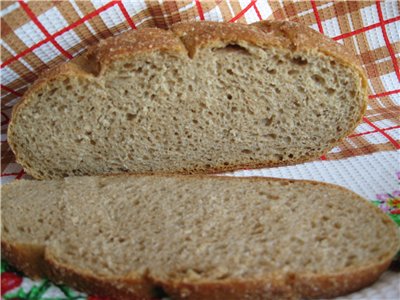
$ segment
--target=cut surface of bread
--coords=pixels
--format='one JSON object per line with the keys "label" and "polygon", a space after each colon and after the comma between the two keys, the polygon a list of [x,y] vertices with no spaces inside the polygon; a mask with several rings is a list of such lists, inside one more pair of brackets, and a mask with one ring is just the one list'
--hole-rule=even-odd
{"label": "cut surface of bread", "polygon": [[[54,180],[50,182],[45,182],[25,180],[21,181],[15,181],[10,184],[1,186],[1,217],[2,221],[1,233],[2,237],[7,237],[10,234],[15,237],[14,243],[3,243],[3,238],[1,244],[2,250],[2,254],[8,258],[9,262],[20,267],[29,276],[45,276],[43,266],[43,255],[46,242],[63,227],[64,216],[58,212],[65,210],[63,209],[61,199],[64,182],[60,180]],[[19,222],[15,222],[18,218]]]}
{"label": "cut surface of bread", "polygon": [[[163,290],[174,299],[286,299],[331,297],[355,291],[375,281],[388,266],[399,248],[399,238],[396,225],[381,211],[357,195],[343,188],[318,182],[282,180],[263,178],[247,178],[175,176],[112,176],[108,177],[67,177],[53,192],[55,181],[32,182],[20,181],[2,189],[2,254],[24,271],[27,266],[40,262],[46,276],[55,281],[68,284],[82,291],[124,299],[135,297],[151,298],[156,290]],[[12,259],[27,248],[14,246],[24,244],[28,247],[30,242],[43,248],[41,254],[34,257],[24,256],[26,261]],[[43,201],[48,203],[46,210],[51,211],[45,220],[53,224],[50,233],[37,216],[41,215]],[[43,185],[50,186],[52,193],[37,192]],[[63,222],[53,222],[56,216],[63,216]],[[3,248],[14,248],[15,252],[6,252]],[[31,276],[43,276],[43,274],[30,272]],[[30,228],[28,236],[26,228]]]}
{"label": "cut surface of bread", "polygon": [[17,160],[35,178],[55,178],[73,175],[87,175],[124,172],[137,173],[206,173],[245,168],[281,165],[305,161],[322,155],[351,131],[361,119],[366,106],[366,80],[355,59],[340,45],[312,30],[296,23],[284,22],[264,22],[253,25],[201,22],[174,25],[171,30],[144,29],[107,39],[89,50],[87,54],[47,72],[33,85],[13,112],[8,138]]}

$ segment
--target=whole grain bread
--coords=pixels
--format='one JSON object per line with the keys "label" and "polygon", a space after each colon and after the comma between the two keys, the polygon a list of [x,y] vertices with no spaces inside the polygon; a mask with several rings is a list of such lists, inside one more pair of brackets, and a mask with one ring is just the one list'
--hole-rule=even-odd
{"label": "whole grain bread", "polygon": [[302,25],[290,22],[263,22],[252,25],[200,22],[176,24],[169,30],[147,28],[122,34],[102,41],[88,50],[86,54],[47,72],[32,86],[14,110],[8,133],[8,140],[20,164],[35,178],[57,178],[72,175],[87,175],[124,172],[137,173],[205,173],[297,163],[319,157],[352,131],[361,119],[366,107],[366,79],[356,59],[341,45]]}
{"label": "whole grain bread", "polygon": [[174,299],[286,299],[334,297],[360,289],[376,281],[399,249],[399,235],[396,225],[381,211],[357,195],[341,187],[317,182],[256,178],[183,176],[122,176],[104,177],[70,177],[60,181],[32,181],[22,180],[2,187],[1,226],[2,256],[32,277],[45,276],[59,283],[65,283],[80,290],[117,299],[145,299],[153,297],[162,290]]}

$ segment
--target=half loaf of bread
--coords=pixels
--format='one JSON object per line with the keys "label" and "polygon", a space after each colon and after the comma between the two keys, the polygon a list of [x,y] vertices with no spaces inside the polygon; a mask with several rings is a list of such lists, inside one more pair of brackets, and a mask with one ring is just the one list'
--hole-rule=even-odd
{"label": "half loaf of bread", "polygon": [[35,178],[57,178],[72,175],[87,175],[124,172],[137,173],[204,173],[296,163],[318,157],[330,149],[341,139],[352,131],[361,118],[366,106],[366,80],[355,58],[340,45],[303,25],[287,22],[263,22],[252,25],[200,22],[174,25],[170,30],[147,28],[104,40],[92,48],[84,55],[46,73],[33,85],[13,112],[8,139],[18,161]]}
{"label": "half loaf of bread", "polygon": [[80,290],[119,299],[145,299],[153,297],[157,291],[163,291],[174,299],[285,299],[333,297],[357,290],[374,282],[388,266],[399,248],[399,238],[396,225],[381,211],[357,195],[341,187],[316,182],[253,178],[173,176],[124,176],[105,177],[70,177],[63,180],[41,181],[18,181],[2,187],[1,220],[2,256],[32,277],[45,276],[55,281],[68,284]]}

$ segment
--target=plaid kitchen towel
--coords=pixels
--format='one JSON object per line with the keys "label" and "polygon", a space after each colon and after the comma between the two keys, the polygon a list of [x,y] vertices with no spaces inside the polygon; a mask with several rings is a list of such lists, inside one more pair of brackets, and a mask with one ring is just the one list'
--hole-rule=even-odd
{"label": "plaid kitchen towel", "polygon": [[[103,38],[144,27],[168,28],[173,23],[190,20],[251,23],[267,19],[285,19],[302,23],[328,36],[353,51],[363,65],[369,80],[369,100],[367,112],[362,122],[352,134],[319,160],[296,166],[234,172],[232,176],[248,176],[252,175],[312,179],[335,183],[350,188],[373,202],[386,212],[396,221],[400,223],[400,112],[400,71],[399,67],[400,51],[400,3],[394,0],[380,1],[270,1],[263,0],[215,1],[175,1],[133,0],[113,1],[97,0],[85,1],[72,0],[68,1],[1,1],[1,131],[1,177],[2,183],[25,177],[24,172],[18,164],[8,146],[6,134],[12,108],[42,71],[69,60]],[[32,281],[3,262],[2,267],[2,298],[7,299],[101,299],[78,293],[67,287],[53,285],[46,280]],[[393,272],[386,272],[380,281],[371,287],[347,297],[345,299],[400,299],[400,274]]]}

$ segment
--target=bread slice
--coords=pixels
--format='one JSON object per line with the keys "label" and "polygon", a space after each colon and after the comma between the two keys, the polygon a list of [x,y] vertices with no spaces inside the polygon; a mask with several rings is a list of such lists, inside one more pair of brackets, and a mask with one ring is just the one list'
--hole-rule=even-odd
{"label": "bread slice", "polygon": [[[385,214],[357,195],[341,187],[317,182],[254,178],[179,176],[122,176],[105,177],[67,177],[61,186],[58,181],[21,181],[3,187],[2,210],[2,255],[31,276],[46,276],[54,281],[68,284],[80,290],[121,299],[143,299],[152,297],[156,291],[164,291],[174,299],[285,299],[333,297],[357,290],[374,282],[388,266],[400,247],[397,227]],[[28,256],[31,244],[43,248],[41,255]],[[52,235],[48,237],[49,231],[45,223],[52,224]],[[43,272],[28,266],[40,264]],[[63,222],[52,222],[62,216]],[[46,217],[46,222],[41,222],[39,216]]]}
{"label": "bread slice", "polygon": [[355,58],[340,45],[302,25],[289,22],[264,22],[252,25],[201,22],[174,25],[170,31],[148,28],[123,34],[103,41],[89,50],[87,54],[45,73],[26,93],[22,102],[14,109],[8,135],[8,139],[18,161],[35,178],[56,178],[72,175],[87,175],[124,172],[137,173],[206,173],[296,163],[318,157],[326,152],[351,131],[361,119],[366,107],[366,79]]}
{"label": "bread slice", "polygon": [[[45,245],[54,234],[58,234],[59,230],[63,227],[64,217],[60,212],[64,210],[61,199],[64,182],[61,180],[54,180],[50,182],[41,181],[20,180],[1,186],[1,217],[2,221],[1,232],[2,237],[1,242],[1,246],[2,256],[7,258],[11,264],[18,266],[21,269],[29,276],[34,277],[44,277],[45,274],[43,258]],[[13,243],[4,242],[8,236],[13,237]]]}

